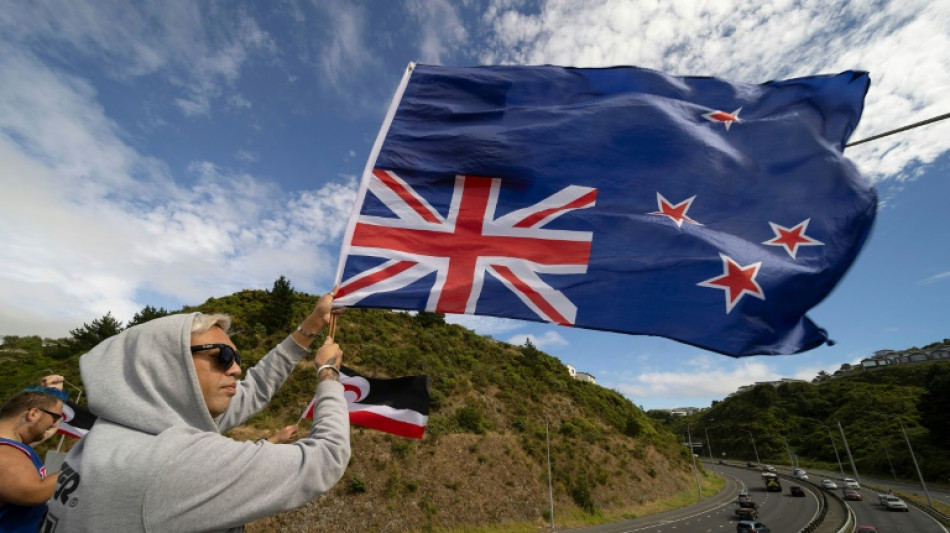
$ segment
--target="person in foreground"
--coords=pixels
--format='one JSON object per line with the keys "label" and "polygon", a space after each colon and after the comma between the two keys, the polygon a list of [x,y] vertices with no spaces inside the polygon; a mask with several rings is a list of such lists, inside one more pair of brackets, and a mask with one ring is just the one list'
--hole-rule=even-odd
{"label": "person in foreground", "polygon": [[338,378],[343,353],[329,337],[314,358],[318,371],[314,423],[308,435],[291,444],[236,441],[221,435],[261,410],[308,352],[307,347],[329,321],[333,296],[327,294],[299,328],[250,369],[242,382],[239,354],[227,333],[231,321],[224,315],[183,314],[167,316],[133,327],[103,342],[80,358],[80,369],[90,408],[99,418],[91,430],[67,455],[42,530],[57,533],[85,531],[239,531],[251,521],[299,506],[333,487],[342,476],[350,458],[348,410]]}
{"label": "person in foreground", "polygon": [[37,531],[47,508],[46,501],[53,495],[57,478],[56,474],[48,476],[42,461],[32,447],[44,440],[55,431],[62,416],[62,408],[65,395],[61,390],[41,387],[30,387],[12,396],[0,409],[0,533]]}

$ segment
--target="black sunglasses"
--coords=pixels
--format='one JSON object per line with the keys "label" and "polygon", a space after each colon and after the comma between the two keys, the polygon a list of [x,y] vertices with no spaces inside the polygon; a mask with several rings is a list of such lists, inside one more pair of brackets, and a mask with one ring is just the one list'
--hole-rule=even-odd
{"label": "black sunglasses", "polygon": [[37,409],[49,415],[54,419],[54,423],[59,421],[59,420],[63,418],[63,415],[59,413],[52,412],[48,410],[41,408],[37,407]]}
{"label": "black sunglasses", "polygon": [[218,349],[217,361],[224,371],[226,371],[236,362],[240,367],[241,363],[241,359],[239,354],[230,346],[226,344],[205,344],[203,345],[196,345],[190,347],[191,352],[194,353],[207,350]]}

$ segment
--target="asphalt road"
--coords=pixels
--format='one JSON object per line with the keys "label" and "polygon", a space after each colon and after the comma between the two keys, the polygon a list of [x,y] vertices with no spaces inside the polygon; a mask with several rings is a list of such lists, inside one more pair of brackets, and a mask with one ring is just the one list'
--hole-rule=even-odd
{"label": "asphalt road", "polygon": [[637,519],[576,529],[585,533],[733,533],[738,520],[734,513],[736,497],[742,489],[746,489],[759,506],[759,520],[769,526],[773,533],[797,533],[811,520],[818,510],[818,498],[807,490],[805,498],[789,496],[788,484],[783,481],[783,492],[766,492],[760,471],[744,468],[719,465],[706,465],[726,479],[726,485],[719,494],[689,507]]}
{"label": "asphalt road", "polygon": [[[733,533],[738,520],[734,514],[735,500],[741,490],[746,489],[759,507],[759,521],[769,526],[773,533],[798,533],[814,516],[818,509],[818,493],[823,489],[807,483],[800,483],[807,493],[804,498],[790,496],[789,487],[794,483],[782,478],[783,492],[766,492],[760,470],[737,466],[705,463],[706,468],[715,471],[726,480],[725,487],[719,494],[688,507],[637,519],[572,530],[587,533]],[[950,533],[930,516],[911,506],[909,512],[889,512],[878,503],[877,491],[865,487],[861,489],[863,500],[846,502],[855,514],[857,524],[873,525],[883,533]],[[830,477],[840,483],[840,474],[827,472],[809,472],[810,480],[818,485],[823,477]],[[903,490],[914,490],[892,482],[881,485]],[[931,496],[936,499],[937,493],[931,490]],[[875,483],[870,479],[861,479],[866,482]]]}
{"label": "asphalt road", "polygon": [[[878,503],[878,494],[887,488],[919,494],[923,498],[924,493],[920,484],[915,484],[862,476],[860,480],[862,485],[861,493],[864,500],[846,502],[855,513],[857,524],[875,526],[883,533],[949,533],[946,529],[930,516],[911,505],[909,513],[888,511]],[[833,479],[839,487],[843,485],[840,472],[808,471],[810,481],[819,484],[823,478]],[[950,504],[950,492],[928,487],[932,499]],[[845,470],[847,476],[854,477],[849,471]]]}

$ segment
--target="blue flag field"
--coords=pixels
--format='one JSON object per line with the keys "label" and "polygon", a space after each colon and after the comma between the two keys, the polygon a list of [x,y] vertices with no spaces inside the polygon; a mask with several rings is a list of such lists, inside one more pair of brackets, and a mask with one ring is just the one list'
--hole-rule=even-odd
{"label": "blue flag field", "polygon": [[593,69],[546,66],[511,66],[456,68],[409,65],[369,160],[342,246],[336,303],[340,305],[496,316],[632,334],[657,335],[732,356],[791,354],[815,348],[828,341],[828,334],[805,315],[833,290],[855,259],[874,222],[877,194],[842,152],[860,119],[870,78],[865,71],[740,85],[709,77],[678,77],[635,67]]}

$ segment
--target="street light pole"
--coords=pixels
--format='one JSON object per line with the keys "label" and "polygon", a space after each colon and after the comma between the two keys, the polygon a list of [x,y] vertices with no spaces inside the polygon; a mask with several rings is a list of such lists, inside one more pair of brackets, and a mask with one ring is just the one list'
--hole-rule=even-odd
{"label": "street light pole", "polygon": [[830,439],[832,443],[837,462],[839,466],[839,470],[843,479],[845,476],[842,463],[841,464],[840,456],[838,452],[831,428],[827,426],[823,426],[828,430]]}
{"label": "street light pole", "polygon": [[786,449],[789,460],[789,464],[791,468],[795,468],[796,467],[793,463],[792,455],[790,451],[790,448],[787,439],[784,437],[780,437],[783,441],[785,444]]}
{"label": "street light pole", "polygon": [[897,481],[896,472],[894,468],[886,446],[882,446],[885,453],[893,479]]}
{"label": "street light pole", "polygon": [[919,477],[921,484],[926,495],[929,506],[933,509],[933,504],[927,487],[917,462],[906,430],[900,418],[897,418],[909,449],[912,460]]}
{"label": "street light pole", "polygon": [[545,418],[546,424],[547,457],[547,458],[549,493],[549,508],[551,524],[551,529],[553,532],[555,528],[554,515],[553,488],[552,481],[552,477],[550,453],[549,423],[547,417]]}
{"label": "street light pole", "polygon": [[846,451],[848,455],[856,481],[860,483],[860,479],[849,447],[840,421],[836,421],[838,426],[845,446]]}
{"label": "street light pole", "polygon": [[748,434],[749,433],[750,437],[753,447],[755,453],[756,459],[757,464],[761,464],[761,463],[757,449],[755,443],[754,438],[751,431],[747,430]]}
{"label": "street light pole", "polygon": [[708,431],[709,427],[705,428],[704,427],[704,431],[706,436],[706,442],[709,454],[710,461],[714,460],[713,459],[713,456],[711,447],[711,443],[709,438]]}
{"label": "street light pole", "polygon": [[693,452],[693,447],[691,439],[691,435],[689,427],[689,423],[687,421],[687,432],[689,451],[691,457],[697,484],[698,496],[699,500],[702,501],[702,492],[698,468],[696,464],[696,456]]}

